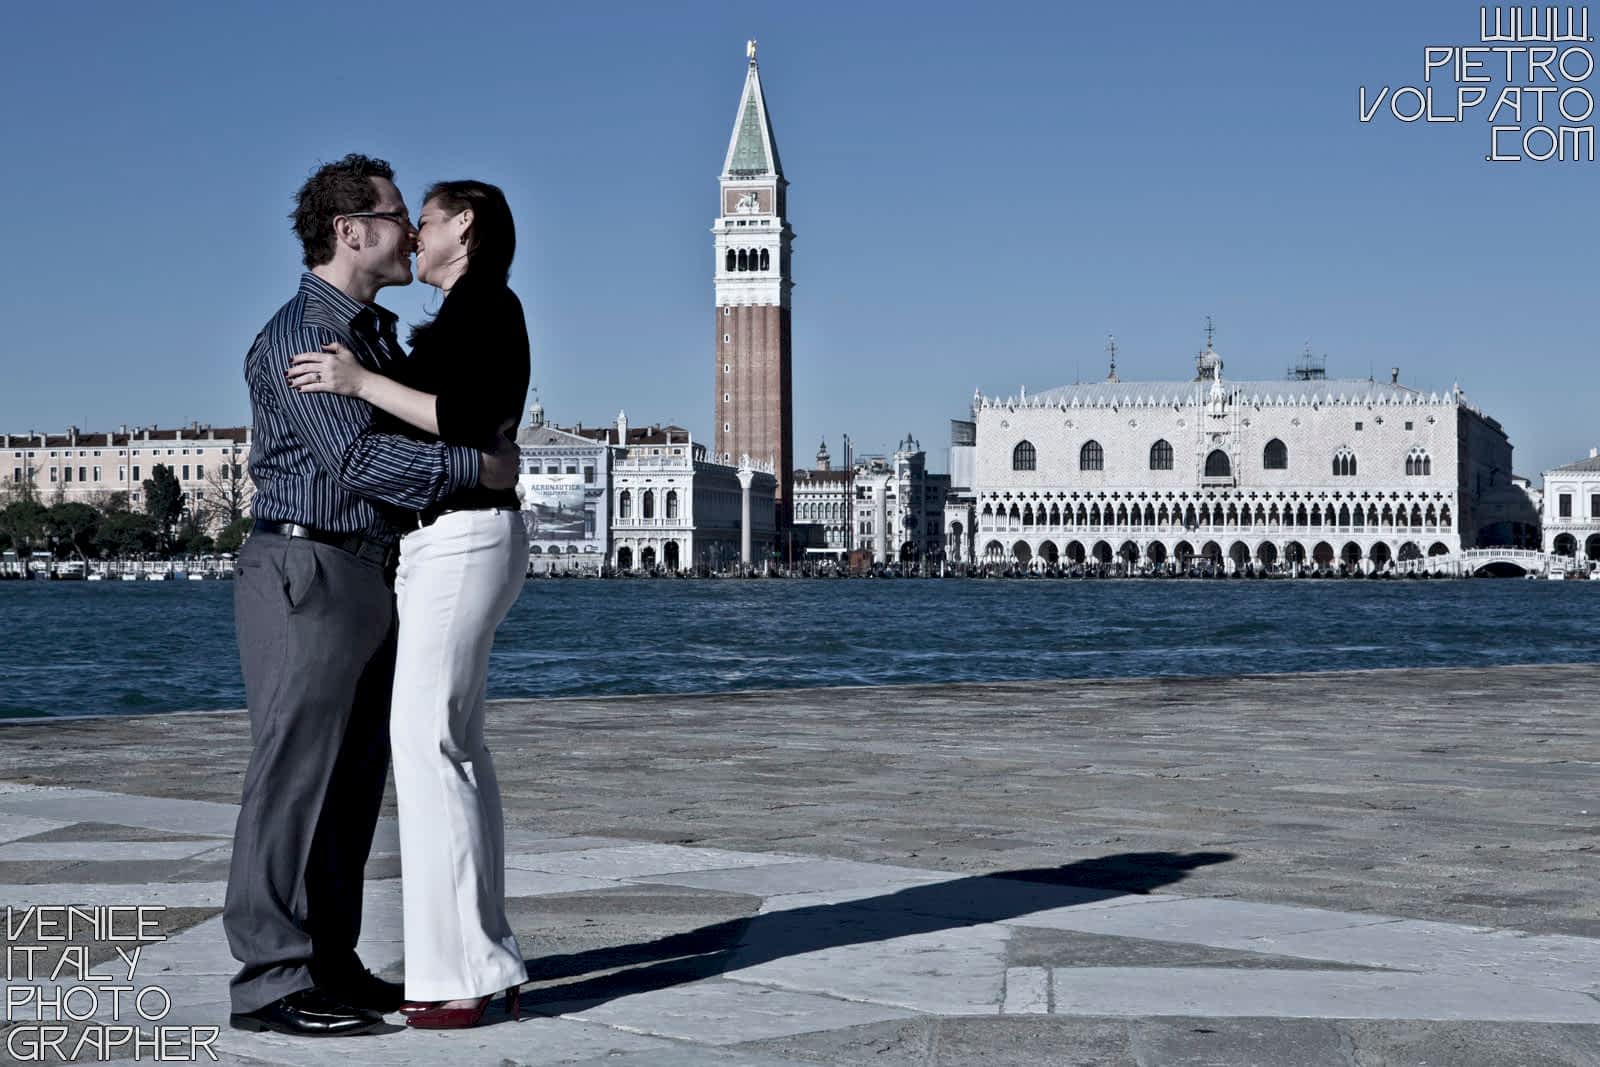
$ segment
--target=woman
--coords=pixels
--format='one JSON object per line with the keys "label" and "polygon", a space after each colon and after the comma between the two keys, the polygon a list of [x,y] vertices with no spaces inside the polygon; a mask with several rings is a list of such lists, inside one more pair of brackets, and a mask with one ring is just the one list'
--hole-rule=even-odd
{"label": "woman", "polygon": [[[486,675],[493,634],[522,589],[529,549],[515,490],[464,489],[427,511],[403,516],[396,589],[399,629],[390,726],[401,841],[408,1024],[422,1029],[476,1026],[495,992],[506,990],[508,1011],[518,1017],[517,989],[527,979],[524,960],[505,914],[503,821],[497,779],[483,733]],[[287,373],[290,384],[304,392],[330,391],[365,399],[415,437],[490,448],[504,424],[515,425],[529,382],[529,345],[520,301],[506,285],[515,246],[513,218],[500,189],[477,181],[450,181],[429,188],[416,227],[416,277],[446,293],[436,316],[412,330],[412,357],[397,364],[393,378],[366,370],[342,344],[295,356]]]}

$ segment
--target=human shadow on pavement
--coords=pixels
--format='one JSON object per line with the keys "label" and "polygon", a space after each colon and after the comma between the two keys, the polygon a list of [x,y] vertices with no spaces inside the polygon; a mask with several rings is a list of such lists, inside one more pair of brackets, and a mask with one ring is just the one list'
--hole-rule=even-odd
{"label": "human shadow on pavement", "polygon": [[1231,861],[1235,853],[1209,851],[1188,853],[1154,852],[1123,853],[1056,866],[1014,870],[908,886],[888,893],[837,902],[808,905],[715,923],[650,941],[528,960],[529,980],[537,983],[595,974],[580,981],[523,992],[523,1005],[543,1014],[566,1014],[585,1010],[621,997],[655,991],[800,954],[1012,919],[1050,909],[1097,903],[1178,883],[1199,867]]}

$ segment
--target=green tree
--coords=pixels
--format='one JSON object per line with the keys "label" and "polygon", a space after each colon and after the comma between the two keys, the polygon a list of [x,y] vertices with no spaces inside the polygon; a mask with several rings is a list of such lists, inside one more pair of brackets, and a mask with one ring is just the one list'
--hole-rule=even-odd
{"label": "green tree", "polygon": [[49,539],[48,511],[34,496],[24,494],[16,497],[0,509],[0,535],[4,535],[19,557],[25,559],[29,553],[45,546]]}
{"label": "green tree", "polygon": [[55,540],[58,555],[86,560],[96,551],[95,540],[104,517],[98,510],[87,504],[75,502],[56,504],[49,509],[46,518],[46,530]]}
{"label": "green tree", "polygon": [[248,535],[251,527],[251,519],[241,516],[226,527],[218,536],[216,540],[217,551],[227,553],[237,553]]}
{"label": "green tree", "polygon": [[195,556],[211,553],[214,549],[214,541],[205,529],[206,521],[204,513],[189,513],[178,528],[175,537],[176,546],[187,556]]}
{"label": "green tree", "polygon": [[174,540],[174,531],[184,512],[186,499],[177,477],[169,466],[157,463],[152,470],[152,477],[142,482],[147,513],[160,538],[163,551],[170,553]]}
{"label": "green tree", "polygon": [[159,549],[160,539],[149,516],[144,514],[127,511],[106,514],[97,532],[95,547],[102,556],[126,558],[147,555]]}

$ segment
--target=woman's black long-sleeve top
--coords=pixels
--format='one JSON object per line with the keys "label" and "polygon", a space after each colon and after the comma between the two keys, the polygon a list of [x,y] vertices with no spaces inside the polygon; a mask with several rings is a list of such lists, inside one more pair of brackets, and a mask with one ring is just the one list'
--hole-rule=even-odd
{"label": "woman's black long-sleeve top", "polygon": [[[512,419],[514,434],[530,380],[530,348],[522,306],[516,294],[500,280],[474,280],[469,273],[450,289],[433,321],[413,332],[411,357],[396,367],[393,376],[398,382],[436,397],[437,436],[385,415],[390,429],[415,438],[493,451],[501,424]],[[436,505],[436,510],[520,506],[515,489],[495,490],[477,486],[458,491]]]}

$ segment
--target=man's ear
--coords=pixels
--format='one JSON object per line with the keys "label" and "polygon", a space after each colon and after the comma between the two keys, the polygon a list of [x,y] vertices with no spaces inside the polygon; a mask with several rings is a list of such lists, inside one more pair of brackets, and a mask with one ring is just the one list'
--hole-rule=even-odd
{"label": "man's ear", "polygon": [[338,215],[333,221],[336,242],[345,246],[355,251],[359,251],[363,246],[363,233],[355,220]]}

